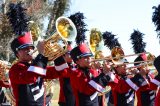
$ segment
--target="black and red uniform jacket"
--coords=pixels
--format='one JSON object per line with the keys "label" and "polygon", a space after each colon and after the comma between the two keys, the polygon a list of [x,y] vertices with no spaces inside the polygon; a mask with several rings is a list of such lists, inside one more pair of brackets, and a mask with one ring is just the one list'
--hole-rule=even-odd
{"label": "black and red uniform jacket", "polygon": [[[99,106],[98,100],[98,96],[97,95],[100,91],[102,94],[105,89],[105,87],[109,82],[114,81],[116,82],[117,81],[109,72],[108,75],[106,75],[103,73],[95,77],[93,73],[98,73],[97,70],[92,70],[85,68],[67,68],[66,70],[65,68],[61,74],[62,77],[69,77],[73,92],[76,99],[76,106]],[[63,67],[63,65],[62,65],[58,67]],[[61,70],[61,68],[58,69]]]}
{"label": "black and red uniform jacket", "polygon": [[122,90],[124,90],[119,87],[120,85],[125,86],[127,86],[126,82],[124,85],[123,82],[124,81],[129,77],[126,75],[119,75],[115,74],[115,77],[118,79],[118,83],[114,84],[116,83],[112,83],[108,84],[111,86],[111,93],[112,91],[111,95],[112,93],[111,98],[112,96],[114,106],[134,106],[135,91],[133,89],[129,88],[126,90],[122,92],[120,91]]}
{"label": "black and red uniform jacket", "polygon": [[[126,80],[120,79],[118,82],[118,84],[113,84],[112,83],[111,88],[115,89],[113,90],[114,102],[114,106],[120,106],[122,105],[118,103],[120,103],[119,100],[121,101],[121,100],[125,100],[125,101],[127,105],[127,101],[129,104],[129,101],[133,99],[134,95],[134,92],[136,92],[137,98],[137,102],[138,102],[136,106],[153,106],[154,101],[155,93],[150,87],[149,82],[148,84],[148,79],[143,78],[140,74],[136,74],[134,77],[125,79]],[[114,92],[118,93],[122,96],[119,96],[119,99]],[[121,98],[123,98],[123,96],[126,96],[127,98],[126,100]],[[123,104],[124,101],[122,101]],[[145,99],[144,97],[145,95]],[[125,106],[127,106],[126,104]],[[126,95],[123,95],[124,94]]]}
{"label": "black and red uniform jacket", "polygon": [[151,74],[147,74],[146,78],[145,79],[139,89],[139,90],[136,91],[137,98],[137,100],[138,98],[137,103],[138,101],[137,106],[154,106],[155,103],[156,91],[151,88],[151,84],[150,83],[153,78]]}
{"label": "black and red uniform jacket", "polygon": [[40,54],[39,54],[36,58],[31,64],[24,62],[19,62],[15,64],[10,68],[9,75],[10,80],[12,88],[13,88],[13,93],[16,100],[16,106],[44,106],[49,102],[45,97],[45,91],[44,86],[43,79],[51,79],[56,78],[59,76],[58,73],[54,67],[47,67],[47,69],[46,70],[47,60],[48,62],[47,58]]}

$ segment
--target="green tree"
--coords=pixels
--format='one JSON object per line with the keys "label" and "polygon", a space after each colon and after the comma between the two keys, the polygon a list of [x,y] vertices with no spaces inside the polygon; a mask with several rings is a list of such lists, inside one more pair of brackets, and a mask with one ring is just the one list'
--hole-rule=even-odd
{"label": "green tree", "polygon": [[9,43],[11,42],[14,37],[13,33],[12,32],[12,28],[11,28],[7,18],[6,15],[7,7],[10,2],[14,2],[15,3],[20,1],[24,2],[25,5],[27,9],[27,13],[31,18],[31,20],[37,23],[40,28],[41,31],[44,31],[44,27],[43,27],[45,23],[44,22],[44,18],[48,17],[49,21],[46,33],[47,35],[46,37],[51,35],[55,30],[54,31],[55,24],[55,20],[69,10],[70,0],[54,0],[56,1],[50,0],[1,0],[0,3],[0,9],[1,7],[0,16],[0,38],[1,36],[0,43],[0,50],[1,48],[0,55],[0,59],[2,59],[2,58],[6,60],[13,60],[13,58],[15,58],[11,51]]}

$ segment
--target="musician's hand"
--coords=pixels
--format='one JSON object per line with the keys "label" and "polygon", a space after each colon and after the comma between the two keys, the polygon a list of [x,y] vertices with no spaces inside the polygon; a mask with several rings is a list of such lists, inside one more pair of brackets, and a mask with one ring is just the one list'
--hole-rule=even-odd
{"label": "musician's hand", "polygon": [[131,73],[135,75],[135,74],[139,73],[139,70],[137,68],[133,68],[129,70]]}
{"label": "musician's hand", "polygon": [[139,72],[140,75],[145,76],[146,76],[147,72],[148,74],[148,68],[147,70],[146,66],[142,66],[138,69],[140,69]]}
{"label": "musician's hand", "polygon": [[43,41],[39,41],[37,45],[37,49],[40,54],[44,55],[44,48],[45,42]]}
{"label": "musician's hand", "polygon": [[98,62],[92,62],[91,64],[91,68],[94,69],[98,69],[103,68],[100,66],[102,66],[100,62],[96,61]]}
{"label": "musician's hand", "polygon": [[109,72],[110,72],[110,71],[112,67],[112,63],[110,62],[104,61],[103,66],[103,73],[106,74]]}

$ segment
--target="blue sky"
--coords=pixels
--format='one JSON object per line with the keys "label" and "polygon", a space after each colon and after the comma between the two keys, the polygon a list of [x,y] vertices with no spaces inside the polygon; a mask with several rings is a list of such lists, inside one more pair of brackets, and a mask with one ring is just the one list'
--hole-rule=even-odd
{"label": "blue sky", "polygon": [[[89,30],[92,28],[98,28],[101,32],[108,31],[112,32],[114,34],[118,37],[123,49],[124,49],[125,54],[134,54],[131,43],[129,40],[130,36],[134,29],[138,30],[146,35],[144,37],[144,42],[148,43],[147,44],[146,47],[146,51],[150,52],[156,56],[160,55],[160,48],[159,39],[157,39],[157,34],[155,31],[155,27],[153,23],[152,22],[152,14],[154,10],[151,8],[154,6],[158,6],[160,3],[158,0],[72,0],[71,9],[68,15],[72,14],[79,11],[84,13],[85,17],[87,18],[86,21]],[[86,35],[89,36],[89,34],[87,31]],[[107,53],[110,54],[110,52]]]}

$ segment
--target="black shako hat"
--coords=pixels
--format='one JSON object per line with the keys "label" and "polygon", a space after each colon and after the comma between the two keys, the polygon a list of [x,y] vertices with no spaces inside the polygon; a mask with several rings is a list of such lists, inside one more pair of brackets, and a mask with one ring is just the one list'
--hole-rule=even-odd
{"label": "black shako hat", "polygon": [[87,44],[83,43],[80,44],[76,47],[72,49],[70,53],[71,57],[75,63],[79,58],[80,58],[88,56],[93,56],[93,55]]}
{"label": "black shako hat", "polygon": [[[144,53],[140,55],[133,61],[135,62],[142,61],[147,61],[147,57],[145,53]],[[140,62],[138,63],[134,63],[135,66],[140,65],[138,64],[142,64]]]}
{"label": "black shako hat", "polygon": [[25,48],[30,46],[34,48],[31,34],[32,33],[28,32],[27,33],[26,32],[24,36],[20,36],[14,39],[11,43],[11,47],[12,51],[16,54],[18,50]]}

